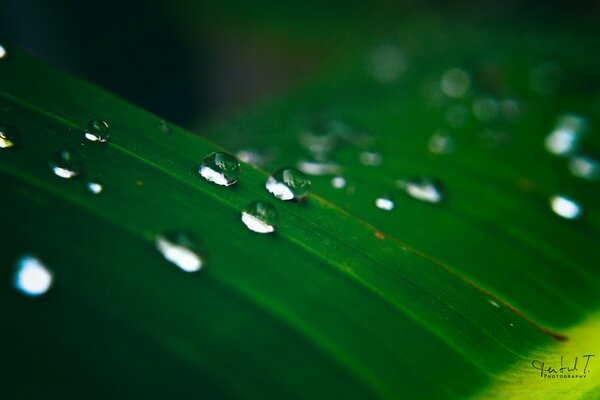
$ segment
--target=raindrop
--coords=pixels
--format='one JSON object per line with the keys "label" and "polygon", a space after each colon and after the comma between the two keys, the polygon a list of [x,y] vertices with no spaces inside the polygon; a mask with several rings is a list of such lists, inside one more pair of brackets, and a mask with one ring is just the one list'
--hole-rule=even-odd
{"label": "raindrop", "polygon": [[436,154],[451,154],[454,150],[454,140],[449,134],[444,131],[438,131],[429,138],[428,143],[428,148],[431,153]]}
{"label": "raindrop", "polygon": [[405,190],[408,195],[418,200],[430,203],[440,203],[444,197],[443,185],[441,183],[434,179],[426,177],[416,177],[409,180],[401,180],[396,183],[401,189]]}
{"label": "raindrop", "polygon": [[100,119],[95,119],[89,121],[86,126],[84,133],[85,138],[91,141],[95,141],[103,143],[108,141],[110,134],[109,124],[105,121]]}
{"label": "raindrop", "polygon": [[14,281],[15,288],[26,295],[34,297],[42,295],[48,291],[52,285],[53,275],[47,267],[37,258],[31,255],[23,255],[17,262],[17,266]]}
{"label": "raindrop", "polygon": [[264,155],[253,149],[242,149],[236,152],[236,157],[243,162],[253,165],[258,166],[264,165],[265,161]]}
{"label": "raindrop", "polygon": [[228,153],[218,152],[213,152],[206,156],[202,161],[202,163],[199,168],[199,174],[207,180],[221,186],[229,186],[238,182],[240,173],[240,165],[237,159]]}
{"label": "raindrop", "polygon": [[161,235],[157,235],[155,241],[155,245],[157,249],[164,257],[168,261],[186,272],[195,272],[200,270],[205,263],[205,260],[197,239],[191,233],[180,231],[172,231]]}
{"label": "raindrop", "polygon": [[88,191],[94,194],[98,194],[102,192],[103,191],[103,187],[102,184],[96,181],[91,181],[87,183],[86,187]]}
{"label": "raindrop", "polygon": [[327,159],[332,151],[340,146],[340,142],[343,141],[362,146],[370,142],[371,138],[366,134],[365,129],[350,121],[338,118],[320,119],[312,124],[309,129],[304,130],[300,137],[300,142],[301,146],[308,150],[312,157],[319,161],[323,161]]}
{"label": "raindrop", "polygon": [[334,175],[338,174],[342,171],[342,167],[338,164],[332,161],[322,161],[306,159],[308,160],[299,160],[296,167],[301,171],[309,175],[319,176],[326,175]]}
{"label": "raindrop", "polygon": [[568,219],[576,219],[580,217],[583,211],[580,205],[574,200],[566,196],[562,195],[555,195],[550,198],[550,205],[552,209],[555,213],[561,217]]}
{"label": "raindrop", "polygon": [[454,68],[449,70],[444,73],[441,80],[440,85],[442,92],[448,96],[448,97],[457,98],[463,97],[466,94],[470,87],[471,81],[469,74],[465,70],[458,68]]}
{"label": "raindrop", "polygon": [[256,201],[249,204],[241,213],[241,219],[248,229],[254,232],[261,233],[270,233],[275,231],[278,218],[278,214],[275,208],[268,203],[260,201]]}
{"label": "raindrop", "polygon": [[340,176],[335,176],[337,177],[332,178],[331,183],[332,187],[337,189],[341,189],[345,187],[346,185],[346,179]]}
{"label": "raindrop", "polygon": [[402,51],[396,46],[387,44],[389,45],[383,45],[375,49],[371,54],[368,66],[369,73],[378,81],[382,83],[391,83],[397,81],[404,73],[406,71],[407,65],[405,57]]}
{"label": "raindrop", "polygon": [[553,131],[545,138],[545,146],[550,153],[558,155],[567,155],[572,153],[577,150],[578,145],[581,138],[587,131],[588,124],[586,119],[581,116],[573,114],[564,114],[559,118]]}
{"label": "raindrop", "polygon": [[375,204],[377,208],[384,210],[389,211],[393,210],[395,205],[392,199],[390,198],[386,195],[382,195],[375,200]]}
{"label": "raindrop", "polygon": [[379,153],[371,151],[364,151],[360,153],[359,158],[361,163],[366,166],[378,166],[382,165],[383,161],[383,156]]}
{"label": "raindrop", "polygon": [[19,129],[11,125],[7,124],[0,124],[0,148],[4,149],[14,147],[19,141],[21,136]]}
{"label": "raindrop", "polygon": [[6,52],[5,48],[1,45],[0,46],[0,59],[5,57],[6,56]]}
{"label": "raindrop", "polygon": [[578,155],[573,157],[569,161],[569,169],[572,174],[577,177],[591,181],[594,181],[600,179],[600,165],[597,160],[587,156]]}
{"label": "raindrop", "polygon": [[66,179],[71,179],[81,174],[83,169],[83,162],[80,155],[68,149],[61,149],[55,153],[49,164],[52,171],[56,176]]}
{"label": "raindrop", "polygon": [[266,189],[277,198],[283,200],[303,200],[309,193],[311,189],[311,181],[301,172],[292,168],[282,168],[273,173],[268,179],[266,183]]}
{"label": "raindrop", "polygon": [[488,123],[496,119],[499,113],[500,105],[498,101],[492,97],[482,97],[476,99],[473,103],[472,109],[473,113],[477,119],[484,123]]}

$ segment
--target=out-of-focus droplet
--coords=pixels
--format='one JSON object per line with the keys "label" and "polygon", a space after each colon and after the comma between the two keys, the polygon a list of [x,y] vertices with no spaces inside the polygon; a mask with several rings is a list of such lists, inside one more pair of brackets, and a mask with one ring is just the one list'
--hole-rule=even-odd
{"label": "out-of-focus droplet", "polygon": [[387,44],[377,48],[371,53],[368,68],[369,73],[378,81],[385,84],[394,82],[400,79],[407,69],[407,64],[405,56],[399,47]]}
{"label": "out-of-focus droplet", "polygon": [[96,181],[91,181],[87,183],[86,187],[88,191],[94,194],[100,194],[103,190],[103,186],[100,182]]}
{"label": "out-of-focus droplet", "polygon": [[340,176],[337,176],[332,178],[331,183],[332,187],[337,189],[341,189],[345,187],[346,186],[346,182],[345,178]]}
{"label": "out-of-focus droplet", "polygon": [[393,201],[390,197],[386,195],[382,195],[377,198],[376,197],[375,204],[377,208],[387,211],[390,211],[394,209],[395,205]]}
{"label": "out-of-focus droplet", "polygon": [[500,103],[495,98],[491,97],[481,97],[476,99],[473,103],[472,110],[475,117],[483,123],[487,123],[491,122],[497,118],[499,113],[500,107]]}
{"label": "out-of-focus droplet", "polygon": [[171,133],[171,129],[167,123],[166,120],[162,119],[158,122],[157,127],[162,133],[169,134]]}
{"label": "out-of-focus droplet", "polygon": [[362,164],[366,166],[379,166],[383,164],[383,157],[380,153],[372,151],[364,151],[359,154],[359,159]]}
{"label": "out-of-focus droplet", "polygon": [[76,177],[83,172],[83,161],[79,154],[69,149],[61,149],[54,154],[49,164],[52,172],[60,178],[69,179]]}
{"label": "out-of-focus droplet", "polygon": [[587,131],[588,124],[587,119],[581,116],[573,114],[563,114],[558,120],[555,127],[545,140],[545,146],[548,151],[553,154],[562,156],[571,154],[577,150],[581,139]]}
{"label": "out-of-focus droplet", "polygon": [[237,159],[228,153],[220,152],[214,152],[209,154],[203,159],[198,171],[200,175],[210,182],[223,186],[229,186],[238,182],[240,173],[240,165]]}
{"label": "out-of-focus droplet", "polygon": [[243,162],[253,165],[258,166],[262,166],[265,162],[265,158],[263,154],[258,151],[254,149],[241,149],[236,152],[236,157]]}
{"label": "out-of-focus droplet", "polygon": [[569,197],[562,195],[555,195],[550,198],[550,205],[552,210],[558,215],[566,219],[576,219],[580,217],[583,212],[582,208],[576,201]]}
{"label": "out-of-focus droplet", "polygon": [[95,119],[89,121],[86,126],[84,133],[85,138],[91,141],[104,143],[107,142],[110,136],[110,129],[108,124],[106,121],[99,119]]}
{"label": "out-of-focus droplet", "polygon": [[554,94],[561,85],[563,78],[563,70],[557,63],[551,62],[536,65],[531,71],[530,76],[530,84],[533,90],[538,94],[546,96]]}
{"label": "out-of-focus droplet", "polygon": [[438,131],[431,136],[428,141],[428,149],[431,153],[436,154],[451,154],[454,150],[454,141],[452,137],[448,133],[444,131]]}
{"label": "out-of-focus droplet", "polygon": [[452,98],[461,98],[466,94],[470,87],[471,79],[468,73],[464,70],[460,68],[452,68],[444,73],[440,83],[440,87],[443,93]]}
{"label": "out-of-focus droplet", "polygon": [[600,177],[600,163],[596,160],[588,156],[578,155],[570,158],[568,166],[570,171],[574,176],[591,181],[597,181]]}
{"label": "out-of-focus droplet", "polygon": [[311,181],[302,172],[292,168],[282,168],[273,173],[268,179],[266,183],[266,189],[277,198],[285,201],[290,200],[302,200],[306,198],[310,192],[311,188]]}
{"label": "out-of-focus droplet", "polygon": [[421,201],[436,204],[441,202],[444,197],[444,192],[443,185],[435,179],[427,177],[417,177],[407,180],[399,180],[397,183],[398,187],[402,189],[411,197]]}
{"label": "out-of-focus droplet", "polygon": [[17,261],[16,272],[14,278],[14,285],[17,290],[26,295],[34,297],[41,296],[49,290],[53,281],[53,273],[45,266],[43,262],[34,256],[30,255],[24,255]]}
{"label": "out-of-focus droplet", "polygon": [[0,149],[7,149],[15,146],[19,142],[21,137],[20,130],[14,126],[9,124],[0,124]]}
{"label": "out-of-focus droplet", "polygon": [[249,204],[241,213],[241,220],[249,230],[259,233],[271,233],[275,231],[278,218],[278,214],[275,208],[271,204],[261,201],[256,201]]}
{"label": "out-of-focus droplet", "polygon": [[1,44],[0,47],[0,59],[4,58],[6,55],[7,54],[5,49]]}
{"label": "out-of-focus droplet", "polygon": [[301,171],[309,175],[319,176],[328,175],[334,175],[339,174],[343,170],[342,166],[332,161],[322,161],[307,159],[298,161],[297,168]]}
{"label": "out-of-focus droplet", "polygon": [[163,256],[166,260],[178,267],[185,272],[195,272],[200,270],[204,265],[205,261],[203,253],[197,239],[190,232],[176,231],[172,231],[161,235],[157,235],[155,239],[155,245],[157,249]]}

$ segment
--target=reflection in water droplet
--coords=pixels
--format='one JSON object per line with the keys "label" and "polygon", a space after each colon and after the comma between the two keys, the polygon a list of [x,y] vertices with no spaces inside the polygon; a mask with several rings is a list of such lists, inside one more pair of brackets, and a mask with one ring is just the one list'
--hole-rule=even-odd
{"label": "reflection in water droplet", "polygon": [[260,201],[256,201],[249,204],[242,212],[241,219],[248,229],[254,232],[261,233],[270,233],[275,231],[278,218],[278,214],[275,208],[268,203]]}
{"label": "reflection in water droplet", "polygon": [[311,189],[311,181],[301,172],[292,168],[283,168],[273,173],[268,179],[266,183],[266,189],[276,197],[282,200],[303,200],[309,193]]}
{"label": "reflection in water droplet", "polygon": [[406,70],[406,60],[403,53],[397,46],[391,45],[382,45],[374,50],[371,55],[368,66],[369,73],[378,81],[382,83],[391,83],[396,81],[403,75]]}
{"label": "reflection in water droplet", "polygon": [[344,188],[346,185],[346,179],[340,176],[335,176],[337,177],[332,178],[331,183],[332,187],[338,189]]}
{"label": "reflection in water droplet", "polygon": [[338,164],[332,161],[303,160],[299,160],[297,164],[298,169],[303,172],[310,175],[320,176],[325,175],[333,175],[338,174],[342,171],[342,167]]}
{"label": "reflection in water droplet", "polygon": [[439,203],[443,200],[444,194],[443,186],[441,183],[434,179],[426,177],[416,177],[409,180],[401,180],[397,182],[398,187],[404,189],[409,196],[418,200],[430,203]]}
{"label": "reflection in water droplet", "polygon": [[591,181],[596,181],[600,176],[600,165],[597,160],[587,156],[578,155],[573,157],[569,160],[569,169],[572,174],[577,177]]}
{"label": "reflection in water droplet", "polygon": [[379,197],[375,200],[375,204],[377,208],[388,211],[394,210],[393,209],[395,205],[393,201],[388,196],[384,195]]}
{"label": "reflection in water droplet", "polygon": [[382,165],[383,161],[383,156],[379,153],[371,151],[363,151],[362,153],[361,151],[359,158],[361,163],[366,166],[378,166]]}
{"label": "reflection in water droplet", "polygon": [[451,154],[454,150],[454,141],[448,133],[444,131],[439,131],[430,137],[428,144],[428,148],[431,153],[436,154]]}
{"label": "reflection in water droplet", "polygon": [[6,56],[6,52],[5,48],[1,45],[0,46],[0,59],[5,57]]}
{"label": "reflection in water droplet", "polygon": [[482,97],[476,99],[473,103],[472,109],[473,113],[477,119],[484,123],[488,123],[496,119],[499,113],[500,105],[496,99],[492,97]]}
{"label": "reflection in water droplet", "polygon": [[101,183],[94,181],[89,181],[86,186],[89,192],[93,193],[94,194],[98,194],[102,192],[103,191],[103,187]]}
{"label": "reflection in water droplet", "polygon": [[240,165],[236,158],[227,153],[219,152],[213,152],[206,156],[203,160],[198,173],[207,180],[221,186],[229,186],[234,184],[239,180],[240,170]]}
{"label": "reflection in water droplet", "polygon": [[17,262],[17,266],[14,281],[15,288],[24,294],[30,296],[39,296],[47,292],[51,287],[53,279],[53,275],[45,265],[37,258],[31,255],[23,255]]}
{"label": "reflection in water droplet", "polygon": [[560,195],[555,195],[550,198],[550,205],[553,211],[558,215],[564,218],[569,219],[576,219],[580,217],[583,211],[580,205],[574,200],[566,196]]}
{"label": "reflection in water droplet", "polygon": [[581,138],[587,131],[588,124],[586,119],[582,116],[571,114],[565,114],[559,118],[553,131],[545,138],[545,146],[550,153],[558,155],[567,155],[572,153],[577,150]]}
{"label": "reflection in water droplet", "polygon": [[0,124],[0,148],[4,149],[13,147],[18,144],[21,136],[19,129],[9,124]]}
{"label": "reflection in water droplet", "polygon": [[158,251],[163,255],[165,259],[186,272],[195,272],[201,269],[204,264],[204,258],[197,239],[191,233],[179,231],[168,232],[163,235],[157,235],[155,241],[155,245]]}
{"label": "reflection in water droplet", "polygon": [[454,98],[458,98],[463,97],[470,88],[471,80],[469,74],[465,70],[458,68],[454,68],[445,72],[442,77],[440,84],[441,89],[443,93],[450,97]]}
{"label": "reflection in water droplet", "polygon": [[56,176],[66,179],[71,179],[81,174],[83,169],[83,162],[80,155],[68,149],[62,149],[56,152],[49,164],[52,171]]}
{"label": "reflection in water droplet", "polygon": [[95,141],[103,143],[108,141],[110,134],[109,124],[105,121],[100,119],[95,119],[88,122],[85,129],[84,134],[85,138],[91,141]]}
{"label": "reflection in water droplet", "polygon": [[532,69],[530,76],[530,85],[534,91],[541,95],[551,95],[559,88],[563,78],[563,72],[561,68],[558,64],[550,62],[551,63],[543,63],[536,66]]}

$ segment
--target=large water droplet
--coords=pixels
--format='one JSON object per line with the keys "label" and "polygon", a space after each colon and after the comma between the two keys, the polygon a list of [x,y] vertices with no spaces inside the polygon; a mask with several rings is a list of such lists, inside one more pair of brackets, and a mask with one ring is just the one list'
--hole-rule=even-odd
{"label": "large water droplet", "polygon": [[555,195],[550,198],[550,205],[553,211],[558,215],[564,218],[569,219],[576,219],[581,216],[583,211],[580,205],[573,199],[563,195]]}
{"label": "large water droplet", "polygon": [[443,200],[444,194],[443,185],[438,181],[434,179],[426,177],[416,177],[409,180],[401,180],[397,182],[398,186],[406,191],[408,195],[418,200],[430,203],[439,203]]}
{"label": "large water droplet", "polygon": [[110,131],[108,123],[106,121],[99,119],[95,119],[89,121],[86,126],[84,133],[85,138],[91,141],[103,142],[107,142],[110,136]]}
{"label": "large water droplet", "polygon": [[577,177],[591,181],[597,181],[600,177],[600,165],[597,160],[587,156],[580,155],[572,157],[569,161],[569,169],[572,174]]}
{"label": "large water droplet", "polygon": [[250,204],[242,211],[241,218],[242,221],[249,230],[259,233],[270,233],[275,231],[278,218],[278,214],[275,208],[268,203],[260,201],[255,201]]}
{"label": "large water droplet", "polygon": [[92,193],[95,194],[100,194],[103,190],[103,186],[100,182],[96,181],[91,181],[86,184],[86,186],[87,190]]}
{"label": "large water droplet", "polygon": [[50,289],[53,279],[53,275],[49,269],[37,257],[30,255],[23,255],[17,262],[16,271],[14,279],[14,287],[25,295],[36,297],[44,294]]}
{"label": "large water droplet", "polygon": [[588,124],[586,118],[573,114],[565,114],[559,118],[553,131],[545,138],[545,146],[549,152],[558,155],[567,155],[572,153],[577,150],[581,138],[587,131]]}
{"label": "large water droplet", "polygon": [[458,68],[454,68],[445,72],[443,75],[440,83],[440,87],[443,93],[450,97],[454,98],[458,98],[463,97],[470,88],[471,80],[469,74],[465,70]]}
{"label": "large water droplet", "polygon": [[276,197],[282,200],[303,200],[309,193],[311,189],[311,181],[301,172],[292,168],[282,168],[272,174],[268,179],[266,183],[266,189]]}
{"label": "large water droplet", "polygon": [[228,153],[220,152],[212,152],[203,159],[199,169],[199,174],[207,180],[221,186],[229,186],[238,182],[240,173],[240,165],[237,159]]}
{"label": "large water droplet", "polygon": [[80,155],[68,149],[61,149],[55,153],[49,164],[52,171],[56,176],[67,179],[73,178],[81,174],[83,169],[83,162]]}
{"label": "large water droplet", "polygon": [[5,57],[6,56],[6,52],[5,48],[1,45],[0,46],[0,59]]}
{"label": "large water droplet", "polygon": [[386,195],[382,195],[375,200],[375,204],[377,208],[384,210],[389,211],[393,210],[395,205],[393,201],[390,197]]}
{"label": "large water droplet", "polygon": [[13,147],[18,144],[21,135],[19,129],[9,124],[0,124],[0,148],[4,149]]}
{"label": "large water droplet", "polygon": [[205,263],[203,254],[196,238],[190,232],[176,231],[172,231],[164,234],[156,236],[155,243],[157,250],[163,255],[165,259],[186,272],[195,272],[201,269]]}

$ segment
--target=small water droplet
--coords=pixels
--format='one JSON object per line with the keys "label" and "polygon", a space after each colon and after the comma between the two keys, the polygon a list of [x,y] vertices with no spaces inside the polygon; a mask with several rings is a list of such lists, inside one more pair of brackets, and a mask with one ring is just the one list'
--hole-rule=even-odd
{"label": "small water droplet", "polygon": [[162,119],[158,122],[157,127],[162,133],[169,134],[171,133],[171,130],[167,123],[164,119]]}
{"label": "small water droplet", "polygon": [[337,189],[341,189],[345,187],[346,185],[346,179],[340,176],[335,176],[337,177],[332,178],[331,183],[332,187]]}
{"label": "small water droplet", "polygon": [[14,126],[9,124],[0,124],[0,148],[4,149],[13,147],[18,144],[21,136],[20,134],[20,130]]}
{"label": "small water droplet", "polygon": [[66,149],[61,149],[55,153],[49,164],[52,171],[56,176],[66,179],[71,179],[81,174],[83,169],[83,162],[80,156],[72,150]]}
{"label": "small water droplet", "polygon": [[1,45],[0,46],[0,59],[5,57],[7,53],[6,52],[5,48]]}
{"label": "small water droplet", "polygon": [[377,48],[371,53],[369,62],[367,67],[370,74],[378,81],[382,83],[391,83],[397,81],[404,73],[406,71],[407,65],[406,59],[402,51],[396,46],[388,44]]}
{"label": "small water droplet", "polygon": [[155,239],[155,245],[157,249],[164,257],[168,261],[186,272],[195,272],[200,270],[203,266],[205,262],[203,254],[197,240],[194,235],[188,232],[178,231],[172,231],[161,235],[157,235]]}
{"label": "small water droplet", "polygon": [[301,172],[292,168],[282,168],[273,173],[268,179],[266,183],[266,189],[276,197],[282,200],[303,200],[309,193],[311,189],[311,181]]}
{"label": "small water droplet", "polygon": [[500,108],[500,104],[495,98],[491,97],[481,97],[476,99],[473,103],[472,109],[473,113],[477,119],[484,123],[488,123],[491,122],[497,118],[499,113]]}
{"label": "small water droplet", "polygon": [[240,173],[240,165],[237,159],[228,153],[220,152],[213,152],[206,156],[202,161],[202,163],[199,168],[199,174],[207,180],[221,186],[229,186],[238,182]]}
{"label": "small water droplet", "polygon": [[97,181],[91,181],[87,183],[86,187],[88,191],[94,194],[98,194],[102,192],[103,191],[103,187],[101,183]]}
{"label": "small water droplet", "polygon": [[545,138],[545,145],[548,151],[553,154],[562,156],[571,154],[577,150],[580,140],[587,131],[588,124],[586,118],[573,114],[564,114],[559,118],[553,131]]}
{"label": "small water droplet", "polygon": [[99,119],[95,119],[89,121],[86,126],[84,133],[85,138],[91,141],[104,143],[107,142],[110,136],[110,131],[108,123],[106,121]]}
{"label": "small water droplet", "polygon": [[50,289],[53,279],[53,274],[44,264],[44,263],[34,256],[30,255],[24,255],[17,261],[16,272],[14,278],[14,285],[16,289],[26,295],[34,297],[42,295]]}
{"label": "small water droplet", "polygon": [[383,164],[383,156],[379,153],[372,151],[364,151],[359,154],[359,159],[362,164],[366,166],[379,166]]}
{"label": "small water droplet", "polygon": [[580,217],[583,211],[580,205],[573,199],[563,195],[555,195],[550,198],[550,205],[553,211],[558,215],[564,218],[569,219],[576,219]]}
{"label": "small water droplet", "polygon": [[377,208],[384,210],[389,211],[393,210],[395,205],[392,199],[386,195],[382,195],[375,200],[375,204]]}
{"label": "small water droplet", "polygon": [[448,96],[448,97],[457,98],[463,97],[466,94],[470,87],[471,81],[469,74],[464,70],[460,68],[454,68],[449,70],[444,73],[441,80],[440,85],[442,92]]}
{"label": "small water droplet", "polygon": [[569,161],[569,169],[572,174],[577,177],[591,181],[597,181],[600,177],[600,165],[598,161],[588,156],[579,155],[572,157]]}
{"label": "small water droplet", "polygon": [[275,208],[271,204],[260,201],[256,201],[249,204],[241,213],[241,219],[248,229],[254,232],[261,233],[270,233],[275,231],[278,218],[278,214]]}
{"label": "small water droplet", "polygon": [[563,72],[560,66],[556,63],[552,62],[543,63],[536,66],[531,70],[530,79],[530,85],[535,92],[541,95],[547,96],[555,93],[562,83],[563,76]]}
{"label": "small water droplet", "polygon": [[500,304],[495,301],[496,300],[488,299],[488,302],[493,306],[497,308],[500,308]]}
{"label": "small water droplet", "polygon": [[301,171],[309,175],[321,176],[324,175],[333,175],[338,174],[342,171],[342,167],[338,164],[332,161],[326,161],[308,160],[299,160],[296,167]]}
{"label": "small water droplet", "polygon": [[451,154],[454,150],[454,140],[449,134],[444,131],[438,131],[429,138],[428,144],[428,148],[431,153],[436,154]]}
{"label": "small water droplet", "polygon": [[401,180],[397,182],[398,187],[406,191],[409,196],[418,200],[430,203],[440,203],[444,197],[443,185],[438,181],[434,179],[426,177],[416,177],[409,180]]}

